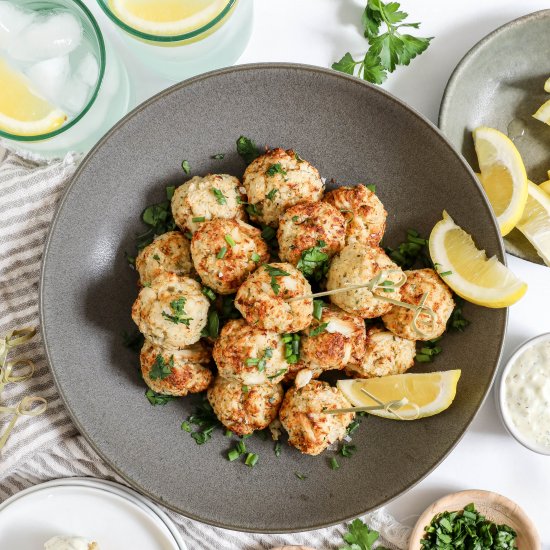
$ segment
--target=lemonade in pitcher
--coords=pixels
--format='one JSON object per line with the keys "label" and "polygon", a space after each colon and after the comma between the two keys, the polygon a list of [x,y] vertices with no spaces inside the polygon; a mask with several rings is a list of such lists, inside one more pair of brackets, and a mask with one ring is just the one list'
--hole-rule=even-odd
{"label": "lemonade in pitcher", "polygon": [[210,70],[234,64],[246,46],[251,34],[253,10],[253,0],[97,0],[100,6],[111,20],[124,32],[128,46],[139,60],[171,80],[180,80]]}
{"label": "lemonade in pitcher", "polygon": [[87,152],[109,128],[128,111],[130,99],[129,83],[125,70],[106,43],[92,15],[79,0],[3,0],[0,4],[0,144],[34,158],[45,159],[63,156],[67,151]]}

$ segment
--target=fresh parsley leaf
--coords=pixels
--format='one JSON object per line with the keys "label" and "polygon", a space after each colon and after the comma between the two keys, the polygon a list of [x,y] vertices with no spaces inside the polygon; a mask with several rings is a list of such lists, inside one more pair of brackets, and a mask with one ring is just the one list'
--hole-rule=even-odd
{"label": "fresh parsley leaf", "polygon": [[247,165],[257,158],[261,154],[257,147],[255,143],[250,139],[244,136],[240,136],[237,140],[236,144],[237,148],[237,152],[243,159]]}
{"label": "fresh parsley leaf", "polygon": [[276,277],[285,276],[291,275],[285,271],[265,263],[264,267],[268,274],[270,275],[271,279],[270,283],[273,291],[275,295],[278,295],[280,290],[280,286],[277,281]]}
{"label": "fresh parsley leaf", "polygon": [[166,378],[171,375],[174,364],[174,358],[173,354],[168,362],[166,362],[162,354],[158,354],[153,364],[149,374],[150,378],[153,380],[161,379],[162,380]]}
{"label": "fresh parsley leaf", "polygon": [[218,153],[220,154],[211,155],[211,159],[219,160],[224,159],[225,155],[225,154]]}
{"label": "fresh parsley leaf", "polygon": [[225,205],[227,202],[227,200],[224,194],[219,189],[215,188],[211,188],[211,192],[213,193],[216,198],[217,202],[221,205]]}
{"label": "fresh parsley leaf", "polygon": [[188,317],[184,309],[186,301],[186,297],[181,297],[178,299],[170,302],[170,307],[172,311],[172,314],[168,314],[163,311],[162,315],[166,320],[170,321],[175,324],[183,324],[188,326],[192,318]]}
{"label": "fresh parsley leaf", "polygon": [[190,165],[188,161],[187,160],[183,160],[181,166],[184,171],[188,176],[190,173]]}
{"label": "fresh parsley leaf", "polygon": [[344,443],[338,451],[340,455],[344,457],[349,458],[355,453],[357,449],[355,445],[347,443]]}
{"label": "fresh parsley leaf", "polygon": [[414,229],[408,229],[406,241],[402,242],[395,248],[386,247],[386,252],[394,262],[404,269],[410,269],[418,262],[424,267],[431,267],[431,262],[427,248],[428,240],[424,238]]}
{"label": "fresh parsley leaf", "polygon": [[320,281],[326,274],[329,266],[328,264],[329,256],[321,250],[327,245],[324,241],[318,241],[316,246],[307,249],[303,251],[299,260],[296,266],[306,277],[313,277],[316,281]]}
{"label": "fresh parsley leaf", "polygon": [[447,329],[449,329],[462,332],[470,323],[462,314],[462,310],[464,303],[464,299],[460,298],[461,297],[454,295],[455,304],[456,304],[447,325]]}
{"label": "fresh parsley leaf", "polygon": [[276,175],[277,174],[279,174],[283,176],[287,174],[287,173],[283,168],[281,164],[282,163],[273,163],[275,164],[271,164],[265,172],[267,176],[272,177]]}
{"label": "fresh parsley leaf", "polygon": [[343,537],[345,541],[348,545],[341,547],[340,550],[370,550],[373,548],[373,544],[378,540],[379,536],[378,532],[370,529],[364,522],[359,519],[356,519],[348,525],[348,533],[344,534]]}
{"label": "fresh parsley leaf", "polygon": [[266,198],[271,201],[273,201],[277,193],[277,189],[273,189],[268,193],[266,194]]}
{"label": "fresh parsley leaf", "polygon": [[170,395],[166,395],[160,394],[156,392],[151,389],[147,389],[145,393],[146,396],[151,405],[155,406],[158,405],[166,405],[170,401],[174,400],[177,397]]}
{"label": "fresh parsley leaf", "polygon": [[251,256],[251,261],[255,262],[253,263],[257,263],[260,261],[261,257],[257,252],[253,252]]}
{"label": "fresh parsley leaf", "polygon": [[166,194],[167,200],[171,201],[175,191],[175,186],[167,186],[166,189]]}
{"label": "fresh parsley leaf", "polygon": [[260,216],[261,214],[259,207],[257,204],[250,204],[250,203],[246,205],[245,209],[247,213],[251,216]]}
{"label": "fresh parsley leaf", "polygon": [[399,32],[401,28],[419,28],[419,23],[405,23],[408,13],[401,11],[399,2],[391,2],[385,3],[380,0],[368,0],[361,19],[365,38],[369,41],[369,47],[363,59],[356,61],[348,51],[339,61],[333,63],[332,68],[344,73],[357,76],[375,84],[381,84],[387,77],[387,72],[392,72],[400,65],[409,65],[410,61],[425,51],[429,45],[432,38],[417,37]]}
{"label": "fresh parsley leaf", "polygon": [[205,327],[201,330],[201,336],[216,339],[219,334],[219,329],[220,323],[219,316],[217,311],[211,307],[211,308],[208,314],[207,323]]}
{"label": "fresh parsley leaf", "polygon": [[374,184],[366,184],[365,187],[367,187],[372,193],[376,193],[376,185]]}
{"label": "fresh parsley leaf", "polygon": [[202,445],[211,439],[213,431],[217,428],[222,426],[215,414],[211,406],[206,397],[203,397],[202,401],[197,405],[194,413],[187,418],[187,423],[198,427],[198,430],[190,432],[191,436],[198,445]]}

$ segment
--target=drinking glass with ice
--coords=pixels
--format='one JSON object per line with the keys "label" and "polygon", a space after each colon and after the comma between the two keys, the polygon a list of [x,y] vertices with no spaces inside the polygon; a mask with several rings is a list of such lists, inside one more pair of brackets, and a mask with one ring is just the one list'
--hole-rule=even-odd
{"label": "drinking glass with ice", "polygon": [[60,157],[68,151],[85,152],[128,110],[130,99],[129,82],[124,68],[105,41],[93,16],[79,0],[51,0],[38,4],[32,0],[0,0],[0,115],[0,143],[12,149],[40,158]]}

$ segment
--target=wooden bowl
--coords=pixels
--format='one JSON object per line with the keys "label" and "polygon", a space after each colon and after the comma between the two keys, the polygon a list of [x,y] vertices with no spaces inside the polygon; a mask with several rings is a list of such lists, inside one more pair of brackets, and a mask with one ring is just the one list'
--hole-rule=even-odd
{"label": "wooden bowl", "polygon": [[420,542],[424,535],[425,529],[431,522],[434,516],[445,511],[457,511],[463,509],[466,505],[473,503],[477,511],[495,523],[500,524],[507,524],[517,532],[517,544],[518,550],[541,550],[541,545],[539,536],[534,524],[520,507],[508,498],[493,492],[481,490],[466,490],[445,496],[428,507],[420,517],[416,524],[410,537],[409,550],[421,550]]}

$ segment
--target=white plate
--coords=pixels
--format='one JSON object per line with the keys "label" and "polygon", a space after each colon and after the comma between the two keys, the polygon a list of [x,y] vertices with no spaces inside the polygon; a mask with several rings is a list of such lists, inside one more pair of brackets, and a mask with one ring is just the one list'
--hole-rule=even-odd
{"label": "white plate", "polygon": [[134,548],[141,550],[181,550],[165,523],[152,513],[126,496],[100,488],[75,484],[60,485],[53,482],[33,487],[15,495],[0,506],[0,549],[5,550],[42,550],[44,542],[55,535],[78,535],[98,542],[101,550],[118,550]]}

